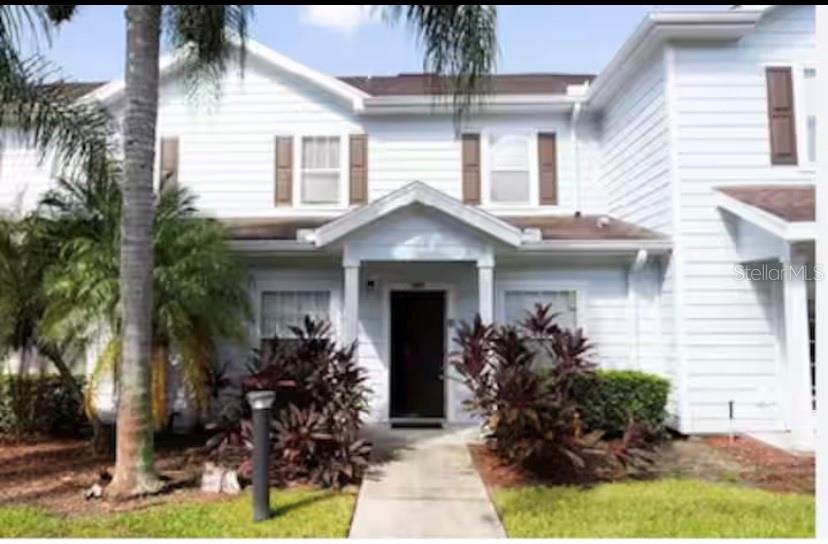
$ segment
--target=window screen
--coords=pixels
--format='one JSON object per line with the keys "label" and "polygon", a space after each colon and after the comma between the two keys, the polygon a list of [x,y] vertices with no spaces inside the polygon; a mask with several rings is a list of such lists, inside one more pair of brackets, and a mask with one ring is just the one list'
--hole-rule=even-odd
{"label": "window screen", "polygon": [[497,203],[528,203],[530,194],[530,176],[529,171],[530,159],[529,138],[521,135],[492,135],[490,139],[490,181],[491,201]]}
{"label": "window screen", "polygon": [[301,195],[303,203],[314,204],[334,204],[339,202],[340,178],[341,169],[340,156],[340,137],[303,137],[302,142],[302,182]]}
{"label": "window screen", "polygon": [[506,291],[505,296],[505,302],[504,306],[505,322],[509,324],[516,324],[525,319],[527,311],[533,311],[535,304],[551,305],[551,312],[559,314],[554,320],[561,328],[577,328],[576,291],[554,291],[548,290],[522,291]]}
{"label": "window screen", "polygon": [[301,326],[306,315],[316,320],[330,320],[330,293],[326,291],[276,291],[263,293],[261,303],[261,333],[263,338],[271,338],[275,336],[283,338],[289,338],[294,336],[288,327],[295,326]]}

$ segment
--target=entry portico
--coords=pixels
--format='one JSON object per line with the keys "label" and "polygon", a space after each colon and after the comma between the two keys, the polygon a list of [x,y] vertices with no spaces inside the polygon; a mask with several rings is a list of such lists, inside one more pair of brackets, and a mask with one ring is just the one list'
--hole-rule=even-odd
{"label": "entry portico", "polygon": [[235,248],[250,259],[253,279],[251,289],[257,302],[254,340],[286,329],[279,316],[307,313],[331,319],[343,341],[356,342],[359,362],[367,369],[373,393],[370,420],[464,423],[471,419],[462,406],[467,393],[446,363],[456,322],[480,316],[485,321],[516,321],[536,302],[552,304],[566,325],[584,327],[598,348],[597,357],[608,366],[661,370],[650,366],[663,364],[663,359],[654,352],[661,339],[653,336],[653,350],[642,349],[633,331],[656,328],[658,310],[651,283],[660,280],[657,271],[671,244],[667,237],[610,218],[589,216],[503,217],[464,203],[423,183],[414,182],[375,201],[322,224],[305,224],[297,219],[289,229],[283,221],[241,221],[231,226]]}
{"label": "entry portico", "polygon": [[447,195],[415,181],[400,190],[324,225],[315,232],[313,239],[316,246],[322,248],[336,247],[341,252],[344,272],[344,294],[343,329],[344,337],[350,341],[358,339],[359,276],[361,264],[367,262],[470,262],[476,264],[478,287],[478,312],[484,321],[491,322],[494,316],[494,279],[495,245],[513,249],[519,247],[523,236],[520,229],[478,208],[466,206]]}

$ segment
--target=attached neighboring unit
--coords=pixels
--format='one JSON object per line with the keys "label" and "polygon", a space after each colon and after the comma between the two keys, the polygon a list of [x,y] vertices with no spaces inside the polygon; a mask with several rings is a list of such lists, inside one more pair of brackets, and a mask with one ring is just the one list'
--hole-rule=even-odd
{"label": "attached neighboring unit", "polygon": [[[462,405],[467,393],[446,364],[455,325],[479,313],[485,321],[513,322],[536,303],[551,304],[565,326],[583,327],[596,347],[595,358],[603,367],[641,369],[671,379],[670,423],[684,433],[788,432],[799,448],[813,447],[813,312],[815,113],[814,6],[740,6],[725,12],[653,13],[645,19],[600,75],[525,74],[492,76],[491,94],[456,126],[446,86],[434,75],[410,74],[388,77],[332,77],[315,71],[251,41],[244,78],[228,69],[219,102],[206,111],[189,101],[175,54],[163,62],[160,94],[158,183],[184,186],[197,194],[200,210],[227,223],[235,252],[248,264],[255,319],[249,326],[251,346],[309,315],[330,319],[342,341],[358,340],[358,359],[370,372],[372,420],[450,424],[471,422]],[[3,144],[0,204],[31,206],[51,181],[51,171],[37,168],[32,151]],[[103,101],[118,118],[123,110],[123,82],[101,85],[86,96]],[[226,356],[242,359],[247,348],[225,346]]]}

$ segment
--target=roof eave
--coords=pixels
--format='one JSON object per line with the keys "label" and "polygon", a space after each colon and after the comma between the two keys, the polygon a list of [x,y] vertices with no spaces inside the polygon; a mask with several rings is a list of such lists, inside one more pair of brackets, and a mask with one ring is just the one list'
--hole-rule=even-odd
{"label": "roof eave", "polygon": [[816,237],[816,221],[790,221],[735,198],[720,191],[716,191],[716,206],[729,212],[743,220],[755,225],[787,242],[796,242],[813,241]]}
{"label": "roof eave", "polygon": [[[551,94],[504,94],[484,96],[472,103],[471,108],[492,112],[514,113],[528,111],[533,112],[542,111],[563,112],[570,111],[573,104],[581,102],[585,99],[581,96]],[[364,99],[364,115],[385,115],[429,113],[444,113],[449,114],[454,111],[455,105],[453,96],[417,95],[395,95],[391,96],[375,96]]]}
{"label": "roof eave", "polygon": [[668,12],[652,13],[647,16],[622,46],[608,64],[591,83],[587,97],[588,106],[598,109],[602,108],[622,84],[626,76],[636,69],[659,46],[666,42],[678,40],[714,41],[725,42],[738,40],[755,27],[764,12],[762,9],[745,9],[725,12],[700,11],[696,12]]}
{"label": "roof eave", "polygon": [[643,249],[652,254],[665,254],[671,252],[673,245],[672,240],[668,238],[658,238],[656,239],[550,239],[525,243],[520,247],[520,251],[537,252],[567,252],[611,254],[616,253],[635,253]]}

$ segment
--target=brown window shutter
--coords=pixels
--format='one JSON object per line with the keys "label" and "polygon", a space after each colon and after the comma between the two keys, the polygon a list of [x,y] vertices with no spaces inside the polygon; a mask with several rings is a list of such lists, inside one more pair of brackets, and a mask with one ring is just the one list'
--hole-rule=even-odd
{"label": "brown window shutter", "polygon": [[787,67],[767,67],[766,72],[771,163],[775,165],[797,165],[797,150],[795,126],[795,116],[791,69]]}
{"label": "brown window shutter", "polygon": [[366,203],[368,199],[367,174],[367,135],[363,134],[354,134],[350,136],[349,148],[350,168],[350,204],[362,204]]}
{"label": "brown window shutter", "polygon": [[539,189],[539,200],[541,205],[558,205],[557,182],[557,162],[556,135],[553,133],[538,133],[538,157]]}
{"label": "brown window shutter", "polygon": [[462,135],[462,194],[463,202],[469,204],[480,204],[481,192],[481,164],[480,134],[467,133]]}
{"label": "brown window shutter", "polygon": [[277,137],[275,143],[275,197],[274,201],[277,206],[289,206],[292,204],[293,158],[293,139],[289,136],[284,137]]}
{"label": "brown window shutter", "polygon": [[159,182],[159,191],[163,190],[168,187],[178,187],[179,155],[179,139],[176,137],[166,137],[161,139],[160,144],[160,154],[159,163],[160,167]]}

